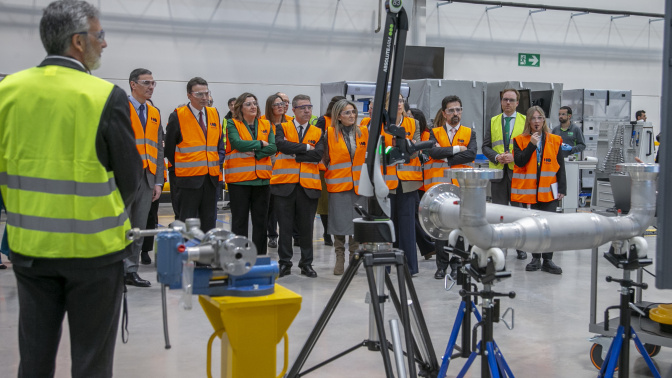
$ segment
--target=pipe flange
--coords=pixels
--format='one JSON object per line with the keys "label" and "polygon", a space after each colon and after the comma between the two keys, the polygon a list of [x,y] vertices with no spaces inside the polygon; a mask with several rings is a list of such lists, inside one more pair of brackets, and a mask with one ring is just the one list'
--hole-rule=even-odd
{"label": "pipe flange", "polygon": [[432,220],[442,203],[446,201],[459,201],[460,197],[460,188],[452,184],[439,184],[431,187],[423,196],[419,206],[419,220],[421,225],[425,232],[433,238],[441,240],[447,240],[451,229],[446,230],[438,228]]}
{"label": "pipe flange", "polygon": [[242,236],[234,236],[226,240],[225,240],[221,247],[219,257],[221,266],[229,275],[240,276],[248,272],[255,265],[257,257],[257,250],[253,242]]}
{"label": "pipe flange", "polygon": [[501,179],[503,176],[503,170],[499,169],[481,169],[463,168],[455,169],[445,170],[452,175],[452,177],[458,180],[464,180],[475,179],[484,180]]}

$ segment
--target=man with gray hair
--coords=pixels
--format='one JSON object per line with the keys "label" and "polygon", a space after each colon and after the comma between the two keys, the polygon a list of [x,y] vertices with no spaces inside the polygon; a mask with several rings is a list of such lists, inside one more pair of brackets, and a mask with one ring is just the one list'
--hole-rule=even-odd
{"label": "man with gray hair", "polygon": [[40,35],[48,56],[38,66],[7,76],[0,84],[0,185],[7,212],[7,229],[19,300],[19,377],[53,377],[64,316],[68,315],[71,350],[71,377],[111,377],[124,282],[124,259],[130,255],[130,242],[124,238],[131,225],[125,210],[132,200],[140,181],[142,163],[136,148],[131,122],[129,101],[123,89],[87,73],[99,67],[102,50],[107,46],[97,9],[82,0],[59,0],[47,5],[40,23]]}

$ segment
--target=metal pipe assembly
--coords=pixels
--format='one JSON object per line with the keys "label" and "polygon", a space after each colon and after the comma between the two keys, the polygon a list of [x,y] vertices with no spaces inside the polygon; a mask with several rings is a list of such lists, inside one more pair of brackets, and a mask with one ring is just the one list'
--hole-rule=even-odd
{"label": "metal pipe assembly", "polygon": [[[420,204],[420,221],[423,227],[432,237],[447,240],[451,230],[459,228],[471,244],[485,250],[492,248],[512,248],[533,252],[545,252],[594,248],[611,241],[621,241],[640,236],[652,222],[655,212],[656,190],[656,179],[659,168],[656,164],[618,164],[616,171],[628,173],[632,179],[631,190],[631,208],[627,216],[610,217],[589,213],[560,214],[486,203],[486,193],[488,180],[501,178],[502,170],[480,169],[453,169],[445,172],[458,180],[460,185],[459,192],[445,184],[433,186],[424,196]],[[642,253],[647,253],[644,247]]]}

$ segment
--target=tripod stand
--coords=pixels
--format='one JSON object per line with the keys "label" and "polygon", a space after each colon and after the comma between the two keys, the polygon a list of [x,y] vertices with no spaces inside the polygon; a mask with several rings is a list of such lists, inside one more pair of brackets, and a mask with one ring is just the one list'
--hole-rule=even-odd
{"label": "tripod stand", "polygon": [[652,264],[652,260],[647,258],[638,258],[636,248],[632,243],[627,259],[609,252],[605,253],[604,257],[617,268],[623,269],[623,279],[615,279],[610,276],[605,277],[607,282],[617,282],[620,286],[620,305],[608,307],[605,311],[605,331],[609,331],[609,318],[608,314],[610,309],[618,308],[620,312],[620,322],[615,335],[602,365],[598,378],[613,377],[618,365],[618,378],[629,378],[630,341],[633,340],[654,377],[660,378],[661,376],[635,331],[631,326],[631,309],[643,314],[632,302],[634,298],[634,286],[646,290],[649,286],[645,283],[638,283],[630,279],[631,271]]}
{"label": "tripod stand", "polygon": [[[419,376],[435,376],[438,371],[438,365],[412,281],[410,273],[407,268],[404,252],[397,249],[391,249],[388,243],[368,243],[355,253],[349,265],[308,338],[287,376],[291,378],[303,376],[321,367],[362,347],[366,347],[370,350],[381,352],[387,378],[393,377],[392,366],[389,356],[389,352],[392,348],[386,338],[383,317],[382,304],[386,299],[382,285],[384,273],[386,283],[393,299],[399,316],[403,324],[408,361],[409,376],[416,377],[415,362],[420,365]],[[371,308],[374,317],[377,333],[369,332],[370,338],[304,371],[300,372],[326,325],[362,263],[365,267],[371,300]],[[407,289],[412,301],[411,305],[413,313],[417,316],[416,321],[428,360],[423,360],[418,345],[413,338],[408,306],[404,305],[407,301],[406,291]],[[383,267],[395,265],[398,279],[399,293],[398,301],[391,279]],[[374,266],[378,273],[378,284],[374,277]]]}

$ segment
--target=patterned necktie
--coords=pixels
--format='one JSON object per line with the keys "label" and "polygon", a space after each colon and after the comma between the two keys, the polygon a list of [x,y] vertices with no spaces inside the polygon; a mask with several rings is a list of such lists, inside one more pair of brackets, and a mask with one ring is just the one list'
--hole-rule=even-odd
{"label": "patterned necktie", "polygon": [[139,108],[139,118],[143,127],[144,130],[146,126],[145,105],[144,104],[141,104]]}
{"label": "patterned necktie", "polygon": [[205,135],[207,136],[207,130],[205,124],[203,120],[203,112],[201,111],[199,111],[199,117],[198,122],[201,127],[204,134]]}
{"label": "patterned necktie", "polygon": [[505,117],[504,136],[504,143],[505,151],[509,151],[510,137],[510,122],[513,117]]}
{"label": "patterned necktie", "polygon": [[455,144],[453,142],[454,137],[456,133],[456,129],[455,128],[451,128],[449,134],[449,136],[451,144]]}
{"label": "patterned necktie", "polygon": [[303,126],[299,125],[298,128],[299,128],[298,131],[299,142],[301,142],[303,138]]}

